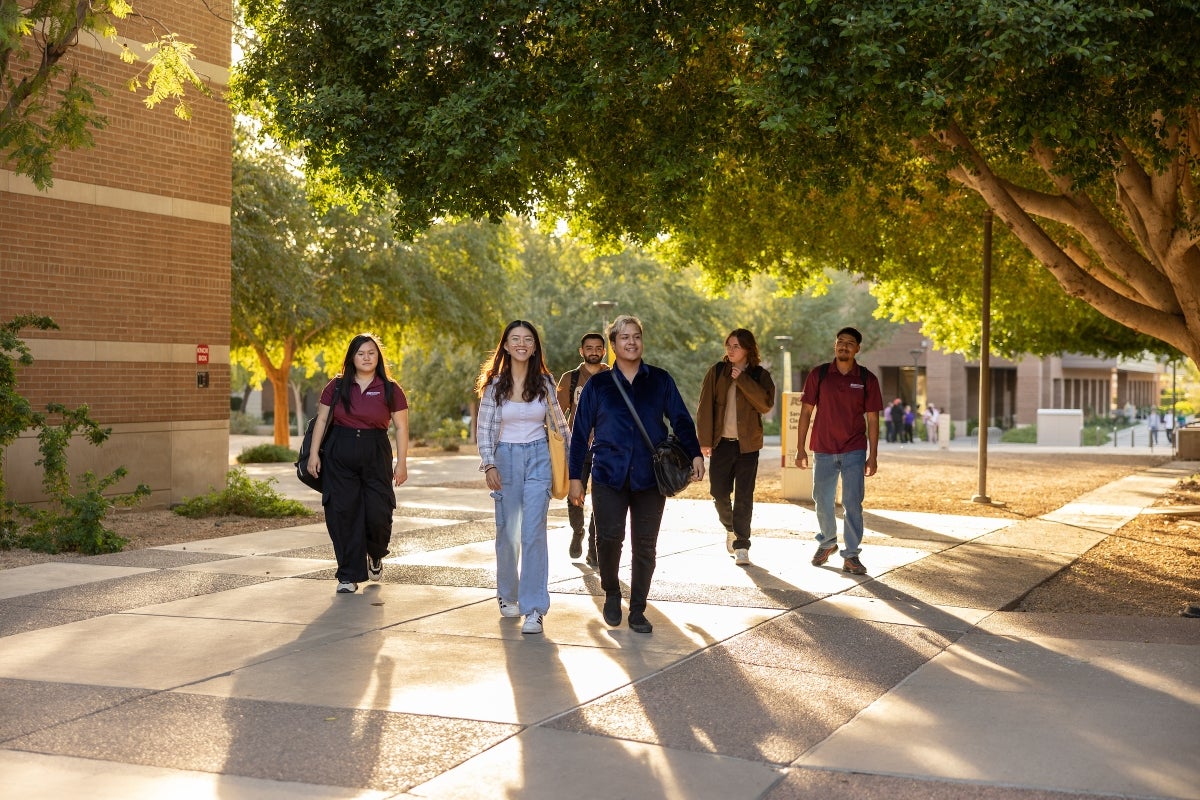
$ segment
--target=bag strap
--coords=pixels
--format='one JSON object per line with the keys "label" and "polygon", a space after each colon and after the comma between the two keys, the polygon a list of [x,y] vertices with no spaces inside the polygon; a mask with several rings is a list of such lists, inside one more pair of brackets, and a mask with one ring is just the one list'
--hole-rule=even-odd
{"label": "bag strap", "polygon": [[322,437],[322,445],[326,442],[329,432],[333,425],[334,414],[336,407],[336,403],[340,392],[341,378],[335,378],[334,402],[330,407],[330,412],[328,416],[325,430]]}
{"label": "bag strap", "polygon": [[649,450],[653,453],[656,448],[650,438],[628,395],[617,377],[617,370],[613,369],[611,372],[613,380],[626,404],[632,416],[637,427],[646,443]]}
{"label": "bag strap", "polygon": [[557,430],[554,420],[552,416],[551,398],[553,395],[555,388],[552,383],[548,385],[548,392],[546,398],[546,408],[545,425],[548,435],[551,430]]}
{"label": "bag strap", "polygon": [[[824,380],[833,366],[833,362],[826,362],[819,367],[818,381],[817,386],[817,396],[814,400],[813,405],[817,405],[819,401],[821,384]],[[873,375],[865,366],[856,362],[856,364],[861,372],[863,383],[863,391],[864,405],[869,398],[868,381]]]}
{"label": "bag strap", "polygon": [[578,386],[580,377],[580,372],[579,368],[577,368],[571,372],[569,399],[569,410],[572,414],[575,408],[576,394],[576,390]]}

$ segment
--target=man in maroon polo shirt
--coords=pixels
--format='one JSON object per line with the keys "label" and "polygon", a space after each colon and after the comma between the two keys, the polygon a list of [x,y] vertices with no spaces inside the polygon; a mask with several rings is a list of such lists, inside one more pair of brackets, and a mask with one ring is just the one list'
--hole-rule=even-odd
{"label": "man in maroon polo shirt", "polygon": [[817,538],[818,548],[812,560],[814,566],[823,565],[838,548],[835,507],[838,480],[842,482],[843,528],[843,570],[856,575],[867,574],[859,558],[863,533],[863,500],[865,493],[865,478],[876,473],[880,413],[883,408],[881,391],[876,377],[855,361],[863,339],[861,333],[852,327],[844,327],[836,333],[834,361],[817,366],[808,375],[804,386],[798,434],[799,448],[794,464],[801,469],[809,468],[809,455],[803,444],[812,425],[811,448],[814,454],[813,496],[819,528]]}

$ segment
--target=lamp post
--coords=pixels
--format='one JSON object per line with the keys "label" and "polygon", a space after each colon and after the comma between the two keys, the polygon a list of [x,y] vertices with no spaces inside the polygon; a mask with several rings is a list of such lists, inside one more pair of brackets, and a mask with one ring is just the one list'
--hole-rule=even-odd
{"label": "lamp post", "polygon": [[592,304],[593,308],[597,309],[600,315],[601,325],[601,331],[602,335],[606,335],[606,329],[608,322],[608,318],[610,314],[617,305],[617,301],[606,300],[602,301],[594,301]]}
{"label": "lamp post", "polygon": [[992,253],[992,234],[993,212],[989,209],[984,211],[982,281],[981,334],[981,345],[979,375],[979,417],[977,469],[977,493],[971,498],[974,503],[988,504],[992,502],[986,491],[986,484],[988,457],[988,428],[990,420],[990,324]]}
{"label": "lamp post", "polygon": [[792,392],[792,375],[790,347],[793,341],[793,336],[781,335],[774,337],[781,355],[782,387],[783,392]]}
{"label": "lamp post", "polygon": [[1171,422],[1171,444],[1174,452],[1178,453],[1179,425],[1176,410],[1176,402],[1177,360],[1173,358],[1171,363],[1172,369],[1172,376],[1171,413],[1172,417]]}
{"label": "lamp post", "polygon": [[780,367],[782,374],[780,383],[779,396],[776,403],[776,407],[781,428],[781,433],[786,422],[784,414],[783,403],[785,394],[792,392],[792,372],[790,348],[794,337],[786,335],[779,335],[774,338],[780,353]]}
{"label": "lamp post", "polygon": [[617,305],[617,301],[608,300],[594,301],[591,306],[599,312],[601,321],[600,332],[605,341],[605,346],[607,354],[606,360],[610,367],[615,361],[615,355],[610,347],[608,347],[608,335],[607,328],[609,316]]}
{"label": "lamp post", "polygon": [[918,407],[918,392],[919,360],[924,353],[928,343],[926,340],[922,340],[920,348],[914,348],[909,351],[913,359],[913,367],[912,396],[911,401],[914,407]]}

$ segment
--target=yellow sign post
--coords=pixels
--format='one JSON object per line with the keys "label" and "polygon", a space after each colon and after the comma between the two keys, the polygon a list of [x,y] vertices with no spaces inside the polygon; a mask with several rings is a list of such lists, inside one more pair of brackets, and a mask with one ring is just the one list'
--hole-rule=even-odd
{"label": "yellow sign post", "polygon": [[[800,446],[799,439],[799,423],[802,406],[802,392],[785,392],[782,397],[781,428],[781,495],[784,499],[805,502],[812,502],[812,459],[810,450],[809,469],[801,469],[795,466],[795,460]],[[807,449],[808,441],[803,444]]]}

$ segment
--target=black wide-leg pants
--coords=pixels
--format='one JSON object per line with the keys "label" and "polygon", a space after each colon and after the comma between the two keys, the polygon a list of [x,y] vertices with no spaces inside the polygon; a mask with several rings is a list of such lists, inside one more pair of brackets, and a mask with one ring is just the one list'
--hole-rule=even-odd
{"label": "black wide-leg pants", "polygon": [[349,428],[335,425],[330,430],[330,438],[322,460],[323,502],[327,527],[338,563],[337,576],[338,581],[363,582],[368,579],[366,557],[382,558],[388,554],[392,525],[392,513],[396,505],[393,483],[393,454],[386,430]]}

